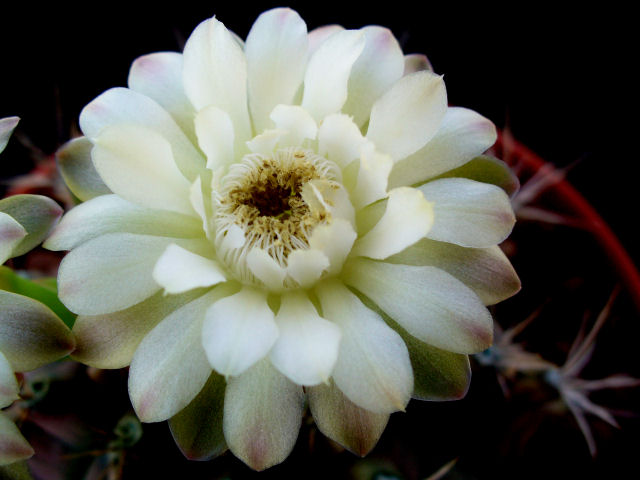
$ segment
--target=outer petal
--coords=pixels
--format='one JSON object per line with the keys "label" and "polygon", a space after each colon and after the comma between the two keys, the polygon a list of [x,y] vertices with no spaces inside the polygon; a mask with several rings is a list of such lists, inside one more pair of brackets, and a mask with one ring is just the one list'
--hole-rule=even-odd
{"label": "outer petal", "polygon": [[202,291],[192,291],[185,294],[166,296],[159,292],[146,300],[130,308],[118,312],[94,316],[78,316],[72,330],[77,342],[77,346],[72,355],[75,360],[97,368],[110,369],[122,368],[129,365],[136,349],[144,337],[164,318],[177,309],[201,296]]}
{"label": "outer petal", "polygon": [[459,353],[475,353],[490,347],[493,329],[491,315],[478,298],[468,287],[445,272],[434,267],[420,267],[383,263],[361,258],[348,262],[343,271],[344,280],[373,300],[378,306],[412,335],[427,343],[442,349]]}
{"label": "outer petal", "polygon": [[316,288],[322,307],[323,316],[339,325],[343,334],[338,359],[333,374],[334,381],[340,390],[353,402],[360,407],[376,413],[385,414],[404,409],[410,399],[413,388],[413,373],[407,349],[401,337],[386,324],[380,316],[368,308],[340,282],[325,282]]}
{"label": "outer petal", "polygon": [[213,105],[228,113],[233,121],[236,144],[236,153],[242,152],[243,143],[252,136],[247,104],[246,88],[247,82],[247,69],[246,60],[242,48],[223,24],[213,17],[201,23],[193,32],[186,43],[183,56],[184,60],[183,79],[185,91],[191,102],[198,111],[208,106]]}
{"label": "outer petal", "polygon": [[316,385],[322,382],[327,382],[337,359],[341,334],[339,328],[334,324],[319,316],[306,294],[298,292],[284,294],[276,319],[280,334],[270,353],[271,362],[279,370],[295,383],[302,385]]}
{"label": "outer petal", "polygon": [[510,233],[515,223],[515,216],[508,197],[503,190],[496,186],[461,178],[439,179],[422,185],[419,189],[427,199],[433,202],[434,207],[434,223],[427,236],[432,239],[454,243],[462,246],[479,248],[493,246],[503,241]]}
{"label": "outer petal", "polygon": [[342,111],[353,116],[355,122],[358,126],[362,126],[368,121],[371,109],[376,100],[398,80],[402,77],[404,69],[404,58],[400,46],[390,30],[377,26],[368,26],[361,30],[365,35],[365,46],[361,54],[353,65],[348,85],[348,97]]}
{"label": "outer petal", "polygon": [[149,209],[129,202],[116,195],[112,194],[94,198],[75,207],[64,215],[61,221],[54,228],[43,246],[51,250],[71,250],[84,243],[99,236],[109,233],[130,233],[183,238],[200,238],[203,234],[201,223],[196,218],[173,212]]}
{"label": "outer petal", "polygon": [[11,135],[13,131],[19,122],[21,118],[13,116],[15,117],[8,117],[0,119],[0,153],[5,149]]}
{"label": "outer petal", "polygon": [[8,259],[14,256],[13,252],[27,234],[27,232],[21,224],[8,214],[0,212],[0,265]]}
{"label": "outer petal", "polygon": [[100,177],[93,164],[91,156],[91,152],[93,148],[93,143],[86,137],[79,137],[66,142],[56,153],[56,158],[59,169],[64,181],[71,192],[82,201],[86,201],[98,196],[111,193],[110,189],[106,186]]}
{"label": "outer petal", "polygon": [[173,438],[184,455],[190,460],[209,460],[216,457],[228,449],[223,432],[223,410],[226,384],[223,377],[213,372],[205,385],[198,395],[193,399],[189,405],[169,420],[169,424]]}
{"label": "outer petal", "polygon": [[308,388],[307,393],[311,412],[318,429],[325,435],[343,446],[354,454],[364,456],[373,449],[385,428],[389,418],[389,414],[373,413],[358,406],[349,400],[332,382],[328,385],[321,385]]}
{"label": "outer petal", "polygon": [[392,156],[396,161],[404,158],[422,148],[436,133],[439,128],[447,108],[447,98],[444,83],[441,77],[427,71],[422,71],[403,77],[373,105],[367,134],[367,138],[374,142],[377,149]]}
{"label": "outer petal", "polygon": [[7,465],[31,457],[35,452],[20,432],[14,423],[7,416],[0,412],[0,466]]}
{"label": "outer petal", "polygon": [[182,54],[174,52],[159,52],[138,57],[133,63],[129,72],[128,83],[131,90],[141,93],[154,100],[169,113],[191,141],[195,141],[193,122],[195,111],[185,94],[182,82],[183,59]]}
{"label": "outer petal", "polygon": [[365,40],[363,32],[344,30],[329,36],[319,47],[311,57],[306,71],[304,83],[304,94],[302,102],[302,106],[318,121],[330,114],[340,111],[347,98],[348,81],[352,66],[364,48]]}
{"label": "outer petal", "polygon": [[309,32],[308,36],[309,46],[309,54],[311,55],[332,35],[337,32],[344,31],[344,27],[334,24],[329,25],[325,25],[317,28]]}
{"label": "outer petal", "polygon": [[240,376],[229,380],[225,396],[223,425],[225,438],[232,452],[253,469],[260,471],[281,462],[289,455],[295,444],[301,423],[304,406],[304,397],[302,388],[291,382],[274,368],[268,360],[264,359]]}
{"label": "outer petal", "polygon": [[210,307],[207,312],[202,332],[202,340],[204,348],[210,363],[218,372],[226,376],[239,375],[267,354],[275,342],[278,336],[278,328],[274,320],[274,315],[267,303],[266,294],[260,290],[245,286],[241,291],[231,296],[218,301]]}
{"label": "outer petal", "polygon": [[481,154],[493,145],[497,138],[496,129],[492,122],[471,110],[458,107],[452,107],[447,109],[439,129],[433,138],[422,148],[410,156],[395,164],[389,179],[390,185],[395,186],[417,184],[460,166],[477,156]]}
{"label": "outer petal", "polygon": [[19,372],[32,370],[45,364],[56,360],[64,356],[73,350],[75,343],[71,333],[61,320],[48,308],[39,302],[24,296],[0,290],[0,349],[14,370]]}
{"label": "outer petal", "polygon": [[94,164],[101,177],[113,192],[134,203],[151,208],[172,211],[189,215],[195,215],[189,200],[190,183],[181,174],[176,165],[170,144],[162,136],[150,129],[133,125],[116,125],[108,128],[101,133],[92,152]]}
{"label": "outer petal", "polygon": [[175,311],[160,322],[150,333],[146,335],[138,347],[132,360],[129,373],[129,395],[138,416],[144,422],[162,421],[171,417],[187,406],[200,391],[211,374],[211,366],[202,347],[201,334],[205,313],[212,303],[231,291],[223,287],[215,289]]}
{"label": "outer petal", "polygon": [[0,408],[4,408],[10,405],[15,400],[19,398],[19,387],[12,367],[0,350]]}
{"label": "outer petal", "polygon": [[404,71],[403,76],[413,73],[426,70],[430,71],[434,71],[432,66],[430,62],[426,56],[422,54],[409,54],[404,57]]}
{"label": "outer petal", "polygon": [[172,294],[181,293],[200,287],[209,287],[225,281],[226,277],[224,271],[217,262],[193,253],[175,244],[170,244],[156,263],[153,272],[153,279],[164,288],[166,293]]}
{"label": "outer petal", "polygon": [[269,126],[269,114],[277,104],[291,104],[303,80],[308,56],[308,45],[306,24],[296,12],[287,8],[276,8],[261,14],[253,25],[247,37],[245,48],[245,54],[247,58],[249,102],[255,132],[261,132]]}
{"label": "outer petal", "polygon": [[421,266],[430,265],[446,271],[469,287],[475,292],[485,305],[492,305],[500,302],[512,296],[520,290],[520,281],[516,273],[506,256],[498,246],[483,249],[477,248],[465,248],[452,244],[426,239],[422,240],[401,252],[385,260],[390,263]]}
{"label": "outer petal", "polygon": [[154,294],[161,287],[153,280],[152,273],[155,264],[168,245],[177,239],[122,233],[113,233],[101,236],[87,242],[74,249],[62,260],[59,270],[58,282],[60,299],[71,311],[81,314],[94,315],[115,312],[129,307],[144,300]]}
{"label": "outer petal", "polygon": [[171,146],[178,168],[189,181],[194,181],[204,166],[204,159],[190,140],[176,123],[167,111],[147,96],[126,88],[113,88],[103,93],[83,109],[80,118],[80,125],[83,133],[93,141],[102,134],[103,130],[110,126],[126,124],[148,128],[167,140]]}
{"label": "outer petal", "polygon": [[382,217],[373,228],[355,243],[353,251],[354,255],[366,256],[378,259],[382,259],[399,252],[423,238],[427,233],[433,224],[434,220],[433,204],[425,199],[424,195],[418,190],[406,187],[401,187],[390,192],[385,212]]}
{"label": "outer petal", "polygon": [[9,215],[22,226],[27,233],[18,244],[13,247],[12,256],[19,256],[31,250],[41,243],[58,220],[63,212],[62,208],[54,201],[47,197],[36,195],[28,195],[15,195],[0,200],[0,212]]}

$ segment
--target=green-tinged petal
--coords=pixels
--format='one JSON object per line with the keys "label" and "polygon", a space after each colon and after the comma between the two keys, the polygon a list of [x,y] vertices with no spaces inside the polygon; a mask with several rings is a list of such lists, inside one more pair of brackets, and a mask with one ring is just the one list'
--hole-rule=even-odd
{"label": "green-tinged petal", "polygon": [[163,319],[177,309],[203,295],[203,290],[198,290],[179,295],[166,296],[160,291],[148,299],[128,309],[103,315],[91,316],[78,315],[72,331],[76,338],[77,346],[72,355],[73,359],[88,365],[98,368],[110,369],[121,368],[129,365],[136,349],[145,336],[149,332]]}
{"label": "green-tinged petal", "polygon": [[148,128],[131,124],[127,125],[116,125],[106,128],[95,141],[95,146],[92,152],[93,162],[102,179],[113,192],[129,201],[148,208],[171,211],[189,215],[196,215],[189,201],[190,183],[178,170],[170,143],[158,133]]}
{"label": "green-tinged petal", "polygon": [[207,168],[216,169],[230,164],[234,159],[234,133],[232,121],[228,113],[213,105],[200,110],[195,118],[195,128],[198,140],[198,144],[207,157]]}
{"label": "green-tinged petal", "polygon": [[182,293],[200,287],[209,287],[225,281],[226,277],[223,268],[215,261],[198,255],[175,244],[170,244],[154,266],[153,277],[158,284],[163,287],[166,293],[173,294]]}
{"label": "green-tinged petal", "polygon": [[358,406],[352,402],[331,382],[329,385],[320,385],[308,388],[307,393],[311,413],[318,428],[324,435],[338,443],[356,455],[364,456],[372,450],[385,429],[389,418],[389,414],[373,413]]}
{"label": "green-tinged petal", "polygon": [[409,54],[404,56],[404,69],[403,76],[405,76],[416,72],[428,70],[429,71],[433,71],[433,68],[430,62],[426,56],[422,54]]}
{"label": "green-tinged petal", "polygon": [[202,325],[207,309],[216,301],[232,291],[227,287],[221,286],[176,310],[166,317],[147,334],[137,348],[130,365],[129,376],[129,394],[133,407],[142,422],[155,422],[165,420],[173,416],[188,405],[204,386],[211,373],[211,368],[201,342]]}
{"label": "green-tinged petal", "polygon": [[182,80],[183,59],[182,54],[174,52],[159,52],[138,57],[133,63],[129,72],[128,83],[131,90],[138,92],[154,100],[169,113],[191,141],[195,141],[193,121],[195,110],[185,95]]}
{"label": "green-tinged petal", "polygon": [[148,96],[126,88],[112,88],[99,96],[86,106],[80,114],[80,126],[84,134],[93,141],[101,135],[106,128],[118,125],[131,125],[144,127],[151,130],[166,140],[170,145],[178,168],[187,179],[192,182],[200,173],[205,164],[205,160],[202,155],[166,110]]}
{"label": "green-tinged petal", "polygon": [[[17,427],[7,416],[0,412],[0,467],[22,460],[29,458],[35,453],[32,448],[20,432]],[[0,473],[4,479],[4,472],[0,469]]]}
{"label": "green-tinged petal", "polygon": [[383,259],[401,251],[420,240],[428,233],[434,222],[434,204],[426,199],[421,191],[408,187],[400,187],[390,192],[385,211],[378,223],[354,244],[353,254],[379,259]]}
{"label": "green-tinged petal", "polygon": [[0,212],[10,216],[16,221],[26,230],[27,234],[13,249],[12,256],[17,256],[22,255],[31,250],[42,242],[63,213],[62,209],[55,201],[45,196],[24,194],[11,196],[0,200]]}
{"label": "green-tinged petal", "polygon": [[187,459],[192,460],[209,460],[218,456],[228,449],[223,432],[223,412],[226,383],[223,376],[213,372],[200,392],[185,408],[169,420],[169,427],[176,443]]}
{"label": "green-tinged petal", "polygon": [[289,455],[295,444],[300,427],[304,408],[304,396],[302,387],[295,385],[273,367],[268,359],[263,359],[240,376],[229,379],[225,396],[223,425],[225,438],[230,449],[234,454],[254,470],[260,471],[281,462]]}
{"label": "green-tinged petal", "polygon": [[291,104],[303,80],[308,56],[308,44],[306,24],[296,11],[286,8],[277,8],[262,13],[255,21],[247,37],[245,48],[245,54],[247,58],[249,102],[253,124],[257,134],[270,126],[269,115],[277,104]]}
{"label": "green-tinged petal", "polygon": [[433,181],[418,187],[428,201],[433,202],[434,214],[434,224],[427,234],[427,238],[452,243],[466,247],[481,248],[493,246],[503,241],[510,233],[515,223],[515,216],[509,198],[503,190],[493,185],[461,178],[447,178]]}
{"label": "green-tinged petal", "polygon": [[489,347],[492,341],[493,328],[491,315],[474,292],[461,282],[442,270],[428,266],[413,266],[390,264],[362,258],[347,261],[343,273],[343,278],[347,283],[366,295],[385,312],[411,334],[423,341],[442,349],[459,353],[476,353]]}
{"label": "green-tinged petal", "polygon": [[161,288],[154,280],[152,274],[155,264],[167,247],[172,243],[179,243],[179,239],[124,233],[110,233],[91,240],[72,250],[61,262],[58,275],[59,295],[62,302],[72,311],[79,314],[95,315],[119,311],[139,303],[152,295]]}
{"label": "green-tinged petal", "polygon": [[371,109],[375,101],[395,83],[402,76],[404,68],[404,58],[401,48],[393,34],[389,29],[378,26],[368,26],[361,29],[365,36],[365,46],[361,54],[353,65],[349,79],[347,100],[342,111],[349,115],[353,116],[354,121],[358,126],[362,126],[368,121]]}
{"label": "green-tinged petal", "polygon": [[508,259],[498,246],[486,248],[467,248],[448,243],[435,241],[425,238],[401,252],[386,259],[390,263],[420,266],[429,265],[442,269],[461,281],[475,292],[485,305],[492,305],[500,302],[512,296],[520,290],[520,280]]}
{"label": "green-tinged petal", "polygon": [[272,364],[292,381],[300,385],[314,385],[328,381],[338,356],[338,350],[341,334],[339,327],[320,316],[306,294],[299,292],[292,292],[282,296],[280,308],[275,319],[279,332],[278,338],[270,352],[270,357]]}
{"label": "green-tinged petal", "polygon": [[393,187],[404,185],[415,185],[462,165],[470,160],[486,151],[496,141],[497,133],[494,124],[490,121],[472,110],[458,107],[449,107],[446,112],[438,131],[430,141],[420,149],[407,158],[396,163],[389,177],[389,184]]}
{"label": "green-tinged petal", "polygon": [[12,254],[16,248],[22,241],[26,237],[27,233],[23,226],[12,217],[6,213],[0,212],[0,265],[8,259],[15,255]]}
{"label": "green-tinged petal", "polygon": [[15,117],[8,117],[0,119],[0,153],[5,149],[10,137],[21,118],[13,116]]}
{"label": "green-tinged petal", "polygon": [[428,71],[422,71],[411,74],[400,79],[383,95],[373,105],[367,134],[367,138],[374,142],[376,149],[388,154],[396,161],[400,160],[422,148],[437,132],[447,109],[447,98],[443,78]]}
{"label": "green-tinged petal", "polygon": [[445,173],[435,178],[444,178],[459,177],[495,185],[501,188],[511,197],[519,190],[520,185],[517,177],[505,162],[496,158],[486,155],[481,155],[473,159],[461,166]]}
{"label": "green-tinged petal", "polygon": [[84,243],[99,236],[110,233],[126,233],[176,237],[181,238],[198,238],[203,236],[202,225],[197,218],[173,212],[151,209],[129,202],[114,194],[100,196],[87,201],[77,206],[65,214],[61,220],[53,229],[43,246],[50,250],[71,250]]}
{"label": "green-tinged petal", "polygon": [[338,325],[343,333],[337,362],[333,372],[333,378],[338,388],[355,404],[372,412],[383,414],[404,410],[410,398],[413,387],[413,374],[406,346],[400,336],[387,325],[380,316],[366,306],[341,283],[333,281],[320,284],[316,290],[322,306],[322,312],[325,317]]}
{"label": "green-tinged petal", "polygon": [[363,32],[350,30],[343,30],[330,35],[317,49],[310,58],[306,71],[304,82],[304,91],[302,106],[318,121],[330,114],[339,112],[347,99],[349,77],[353,65],[365,47],[365,37]]}
{"label": "green-tinged petal", "polygon": [[191,34],[185,46],[183,56],[184,61],[183,82],[186,94],[197,111],[212,105],[228,113],[233,122],[236,154],[243,152],[244,144],[252,135],[247,103],[247,68],[245,56],[242,48],[223,24],[213,17],[201,23]]}
{"label": "green-tinged petal", "polygon": [[74,338],[69,330],[61,320],[48,308],[39,302],[24,296],[0,290],[0,349],[15,371],[28,371],[61,358],[71,352],[75,346]]}
{"label": "green-tinged petal", "polygon": [[412,397],[419,400],[438,401],[456,400],[465,396],[471,380],[471,370],[468,356],[439,349],[423,342],[414,337],[381,310],[370,300],[363,296],[359,296],[364,304],[376,312],[400,335],[407,346],[414,375],[414,387]]}
{"label": "green-tinged petal", "polygon": [[111,190],[105,184],[96,170],[91,157],[91,152],[93,148],[93,143],[86,137],[78,137],[69,141],[59,148],[56,154],[57,163],[62,177],[70,191],[80,200],[86,201],[99,196],[111,193]]}
{"label": "green-tinged petal", "polygon": [[274,320],[274,315],[267,303],[266,292],[250,287],[244,287],[240,292],[218,301],[210,307],[207,312],[202,331],[202,342],[208,358],[214,369],[225,376],[239,375],[256,362],[266,356],[278,337],[278,328]]}
{"label": "green-tinged petal", "polygon": [[22,461],[18,461],[7,465],[0,466],[0,477],[4,480],[33,480],[26,460]]}
{"label": "green-tinged petal", "polygon": [[5,408],[19,398],[19,387],[12,367],[1,351],[0,352],[0,408]]}

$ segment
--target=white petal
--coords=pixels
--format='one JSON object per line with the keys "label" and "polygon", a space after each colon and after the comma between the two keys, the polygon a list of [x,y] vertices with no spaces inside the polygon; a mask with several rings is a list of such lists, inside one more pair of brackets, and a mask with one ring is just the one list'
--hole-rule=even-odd
{"label": "white petal", "polygon": [[8,117],[0,119],[0,153],[5,149],[11,135],[13,131],[19,122],[21,118],[13,116],[15,117]]}
{"label": "white petal", "polygon": [[5,356],[4,356],[0,350],[0,408],[5,408],[19,398],[19,387],[15,375],[11,366]]}
{"label": "white petal", "polygon": [[425,238],[401,252],[386,259],[387,262],[409,265],[429,265],[442,269],[461,281],[475,292],[485,305],[492,305],[502,301],[512,296],[520,290],[520,280],[508,259],[498,246],[487,248],[466,248],[453,244],[431,240]]}
{"label": "white petal", "polygon": [[119,311],[140,302],[154,294],[161,287],[153,280],[152,273],[155,264],[168,245],[177,239],[125,233],[111,233],[96,238],[84,243],[73,250],[62,260],[59,271],[58,282],[60,299],[71,311],[81,314],[94,315]]}
{"label": "white petal", "polygon": [[275,149],[281,138],[288,134],[286,131],[278,129],[267,129],[247,142],[248,149],[252,152],[267,155],[271,154]]}
{"label": "white petal", "polygon": [[290,105],[277,105],[273,110],[270,115],[278,131],[285,131],[288,133],[279,139],[278,144],[280,147],[301,145],[305,139],[315,139],[317,134],[318,128],[315,121],[311,115],[300,106]]}
{"label": "white petal", "polygon": [[403,53],[396,39],[391,31],[379,26],[369,26],[362,28],[366,41],[364,49],[352,68],[348,86],[348,97],[343,109],[345,113],[352,115],[356,124],[361,127],[368,121],[371,109],[375,101],[395,83],[403,75],[404,67],[404,60]]}
{"label": "white petal", "polygon": [[298,249],[290,253],[287,259],[287,273],[303,288],[309,288],[319,279],[325,269],[329,268],[329,260],[323,252],[315,249],[302,250]]}
{"label": "white petal", "polygon": [[390,186],[410,185],[417,184],[460,166],[487,150],[496,140],[497,136],[496,129],[492,122],[471,110],[458,107],[452,107],[447,109],[440,128],[433,138],[422,148],[407,158],[396,163],[389,178]]}
{"label": "white petal", "polygon": [[419,339],[438,348],[458,353],[474,353],[484,350],[491,345],[493,328],[491,315],[476,295],[461,282],[445,272],[434,267],[397,265],[360,258],[347,263],[343,271],[343,277],[348,284],[359,290],[372,300],[385,312],[410,333]]}
{"label": "white petal", "polygon": [[316,250],[323,252],[325,256],[329,259],[329,266],[326,271],[330,274],[335,274],[340,271],[345,260],[346,259],[357,236],[350,221],[340,218],[334,218],[330,224],[319,225],[315,227],[309,240],[310,248]]}
{"label": "white petal", "polygon": [[214,169],[221,166],[227,165],[234,160],[234,134],[233,125],[230,117],[226,112],[215,106],[208,106],[199,112],[195,119],[195,127],[199,145],[207,157],[207,168]]}
{"label": "white petal", "polygon": [[183,306],[165,318],[145,336],[134,354],[129,371],[129,394],[136,413],[142,422],[162,421],[171,417],[187,406],[203,387],[210,375],[211,368],[201,344],[201,332],[206,310],[222,295],[229,292],[223,288],[218,288]]}
{"label": "white petal", "polygon": [[360,157],[361,148],[366,142],[359,128],[348,115],[340,114],[331,114],[325,118],[319,128],[318,135],[318,153],[339,165],[339,166],[344,167]]}
{"label": "white petal", "polygon": [[27,232],[21,224],[17,222],[14,218],[4,212],[0,212],[0,264],[4,263],[7,259],[11,258],[15,248],[27,234]]}
{"label": "white petal", "polygon": [[314,420],[318,428],[323,434],[341,445],[356,455],[363,456],[373,449],[384,430],[389,418],[389,414],[380,414],[371,412],[360,407],[351,402],[332,382],[328,385],[322,385],[306,388],[309,401],[309,406]]}
{"label": "white petal", "polygon": [[178,168],[188,180],[193,181],[202,169],[205,163],[204,159],[200,153],[167,111],[150,98],[142,94],[126,88],[113,88],[103,93],[84,108],[80,117],[80,125],[84,134],[93,141],[100,136],[103,130],[111,126],[124,124],[141,126],[152,130],[164,138],[169,142]]}
{"label": "white petal", "polygon": [[374,202],[387,196],[387,189],[388,177],[393,165],[393,161],[390,156],[379,152],[374,149],[372,144],[368,144],[362,149],[357,179],[355,187],[352,192],[352,201],[356,209],[360,209],[364,206]]}
{"label": "white petal", "polygon": [[226,280],[224,272],[218,263],[212,260],[193,253],[175,244],[170,244],[160,257],[155,265],[153,272],[153,278],[167,293],[172,294],[182,293],[195,288],[213,286]]}
{"label": "white petal", "polygon": [[247,60],[249,101],[253,123],[256,132],[261,132],[269,126],[269,115],[274,107],[279,104],[291,104],[303,80],[308,56],[308,45],[306,24],[296,12],[287,8],[276,8],[263,13],[257,18],[246,39],[245,52]]}
{"label": "white petal", "polygon": [[339,25],[333,24],[331,25],[326,25],[317,28],[309,32],[308,36],[309,46],[309,55],[312,55],[329,37],[335,33],[339,32],[344,31],[344,27]]}
{"label": "white petal", "polygon": [[404,71],[403,76],[413,73],[426,70],[434,72],[432,65],[426,56],[422,54],[409,54],[404,56]]}
{"label": "white petal", "polygon": [[225,395],[223,423],[224,435],[230,449],[234,454],[253,469],[260,471],[283,461],[289,454],[295,445],[301,423],[304,406],[304,396],[302,388],[291,382],[274,368],[268,360],[264,359],[239,377],[229,379]]}
{"label": "white petal", "polygon": [[3,466],[31,457],[35,452],[14,423],[8,416],[0,411],[0,473],[4,472]]}
{"label": "white petal", "polygon": [[120,125],[107,128],[100,135],[92,152],[94,164],[102,179],[113,192],[134,203],[151,208],[173,211],[193,215],[193,209],[189,201],[189,192],[190,184],[177,168],[169,142],[153,130],[133,125]]}
{"label": "white petal", "polygon": [[195,142],[193,123],[195,111],[185,94],[182,82],[183,59],[182,54],[174,52],[159,52],[138,57],[133,63],[129,72],[128,83],[131,90],[141,93],[154,100],[169,113],[190,139]]}
{"label": "white petal", "polygon": [[429,201],[433,202],[434,216],[433,226],[427,235],[431,239],[449,242],[468,247],[488,247],[502,242],[510,233],[515,223],[515,216],[508,197],[502,189],[496,186],[461,178],[448,178],[438,180],[422,185],[419,189]]}
{"label": "white petal", "polygon": [[248,267],[255,276],[270,288],[277,291],[282,288],[287,273],[285,269],[277,262],[263,249],[254,248],[247,254],[246,261]]}
{"label": "white petal", "polygon": [[365,41],[364,34],[358,31],[350,31],[344,30],[329,36],[320,46],[311,57],[306,71],[304,83],[304,94],[302,102],[302,106],[318,121],[330,114],[340,111],[347,98],[347,91],[348,81],[352,66],[364,48]]}
{"label": "white petal", "polygon": [[425,199],[424,195],[419,190],[406,187],[401,187],[390,192],[385,212],[382,217],[370,231],[356,242],[353,250],[354,254],[371,257],[377,259],[382,259],[399,252],[418,241],[425,236],[433,224],[434,220],[433,204]]}
{"label": "white petal", "polygon": [[329,212],[334,219],[346,219],[350,224],[355,224],[355,212],[345,188],[337,183],[322,179],[314,179],[303,185],[301,196],[305,202],[309,207],[312,214]]}
{"label": "white petal", "polygon": [[315,308],[304,292],[292,292],[282,296],[281,306],[276,317],[276,321],[280,334],[270,353],[270,358],[273,365],[295,383],[302,385],[316,385],[329,379],[337,358],[341,334],[340,329],[334,324],[319,316]]}
{"label": "white petal", "polygon": [[333,281],[320,284],[316,289],[322,306],[323,315],[341,328],[342,334],[338,359],[333,372],[333,379],[340,390],[355,404],[370,411],[385,414],[404,409],[409,401],[413,390],[413,374],[408,351],[401,337],[385,323],[381,317],[367,307],[341,283]]}
{"label": "white petal", "polygon": [[198,238],[203,236],[201,224],[193,217],[167,211],[150,209],[129,202],[116,195],[112,194],[96,197],[77,206],[66,213],[52,231],[49,237],[44,244],[45,248],[52,250],[71,250],[79,245],[99,236],[109,233],[132,233],[152,235],[191,238]]}
{"label": "white petal", "polygon": [[274,320],[274,315],[267,303],[266,292],[250,287],[244,287],[241,291],[231,296],[218,301],[207,311],[202,333],[203,345],[210,363],[220,374],[227,376],[239,375],[256,362],[266,356],[278,337],[278,328]]}
{"label": "white petal", "polygon": [[96,170],[91,157],[91,152],[93,148],[93,143],[86,137],[78,137],[64,144],[56,153],[56,158],[60,173],[65,183],[72,193],[82,201],[86,201],[98,196],[111,193],[110,189],[106,186]]}
{"label": "white petal", "polygon": [[244,142],[252,136],[247,105],[246,87],[247,83],[247,67],[245,57],[241,47],[222,23],[213,18],[201,23],[193,32],[186,43],[183,56],[184,62],[183,81],[186,94],[198,112],[208,106],[213,105],[228,113],[233,122],[235,137],[235,150],[237,154],[243,150]]}
{"label": "white petal", "polygon": [[404,158],[422,148],[435,134],[439,128],[447,107],[447,98],[444,83],[441,77],[427,71],[412,74],[402,78],[397,82],[373,105],[367,134],[367,138],[373,141],[377,149],[390,155],[397,161]]}

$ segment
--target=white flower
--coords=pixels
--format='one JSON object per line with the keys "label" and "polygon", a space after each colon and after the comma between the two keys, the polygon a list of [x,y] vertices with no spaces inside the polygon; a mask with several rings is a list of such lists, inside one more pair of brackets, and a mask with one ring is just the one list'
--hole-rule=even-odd
{"label": "white flower", "polygon": [[85,137],[73,141],[59,152],[60,166],[70,188],[85,203],[68,212],[45,246],[57,250],[71,250],[59,267],[60,299],[79,316],[74,329],[79,344],[74,358],[96,367],[119,368],[130,364],[129,393],[138,416],[147,423],[169,419],[175,439],[189,458],[209,458],[228,448],[254,469],[262,469],[284,460],[295,444],[306,398],[320,431],[361,455],[374,446],[392,412],[404,409],[410,398],[447,399],[464,396],[470,375],[467,354],[488,348],[492,337],[492,319],[486,307],[516,293],[520,281],[497,245],[510,233],[515,219],[506,192],[488,182],[505,174],[504,164],[480,156],[497,138],[493,124],[473,111],[448,107],[443,78],[429,71],[424,56],[405,57],[390,30],[372,26],[355,31],[333,26],[308,32],[302,19],[291,9],[275,9],[260,15],[243,44],[215,18],[199,24],[181,53],[156,53],[137,59],[130,70],[129,87],[109,90],[87,105],[79,119]]}

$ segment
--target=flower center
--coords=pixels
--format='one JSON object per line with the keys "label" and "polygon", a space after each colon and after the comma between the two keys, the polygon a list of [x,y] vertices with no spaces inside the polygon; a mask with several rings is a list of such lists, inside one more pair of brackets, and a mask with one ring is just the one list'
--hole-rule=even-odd
{"label": "flower center", "polygon": [[327,220],[329,213],[325,208],[320,207],[309,198],[309,190],[314,181],[335,182],[340,176],[336,165],[310,151],[295,147],[277,150],[271,157],[258,154],[247,154],[240,163],[233,164],[223,180],[214,220],[216,232],[215,240],[218,256],[243,282],[257,283],[247,264],[246,257],[255,248],[262,249],[282,267],[286,269],[288,256],[293,250],[309,248],[309,238],[314,227]]}

